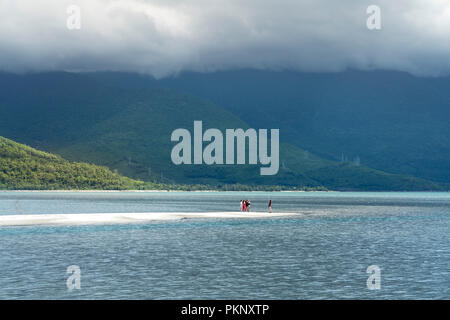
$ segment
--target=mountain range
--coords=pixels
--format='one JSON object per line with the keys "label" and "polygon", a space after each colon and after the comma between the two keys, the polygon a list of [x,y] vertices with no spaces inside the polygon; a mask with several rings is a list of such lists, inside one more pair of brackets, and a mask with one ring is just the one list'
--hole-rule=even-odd
{"label": "mountain range", "polygon": [[[149,182],[219,185],[230,184],[324,187],[339,190],[446,190],[450,184],[449,165],[449,126],[445,123],[449,118],[448,104],[450,95],[439,90],[449,83],[448,79],[417,79],[404,74],[376,72],[372,73],[350,72],[342,74],[309,74],[277,72],[237,71],[208,74],[189,73],[160,80],[143,75],[116,73],[70,73],[60,72],[19,75],[6,73],[0,74],[0,135],[41,150],[54,153],[72,161],[80,161],[108,167],[124,176]],[[202,120],[205,127],[223,129],[232,128],[280,128],[280,170],[276,176],[259,176],[259,166],[249,165],[234,166],[174,165],[169,156],[174,143],[170,139],[171,132],[178,128],[192,129],[194,120]]]}

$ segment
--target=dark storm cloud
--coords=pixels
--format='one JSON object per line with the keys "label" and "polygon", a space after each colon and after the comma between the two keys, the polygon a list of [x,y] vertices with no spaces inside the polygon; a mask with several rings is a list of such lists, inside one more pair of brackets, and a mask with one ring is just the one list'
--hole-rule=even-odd
{"label": "dark storm cloud", "polygon": [[[304,71],[339,71],[347,68],[400,70],[422,75],[450,74],[450,2],[442,0],[388,0],[370,1],[342,0],[338,1],[308,0],[146,0],[0,0],[0,69],[8,71],[34,71],[63,70],[82,71],[105,70],[136,71],[162,76],[184,70],[203,71],[223,70],[234,68],[289,69]],[[373,3],[381,8],[382,30],[371,31],[366,28],[366,8]],[[66,27],[67,9],[71,4],[81,7],[81,30],[70,30]]]}

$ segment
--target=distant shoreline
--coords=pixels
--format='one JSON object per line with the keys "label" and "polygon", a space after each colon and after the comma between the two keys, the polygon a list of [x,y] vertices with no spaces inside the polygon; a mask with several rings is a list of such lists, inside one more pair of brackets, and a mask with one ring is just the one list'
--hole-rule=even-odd
{"label": "distant shoreline", "polygon": [[425,193],[448,193],[450,190],[444,191],[420,190],[413,191],[403,190],[333,190],[275,190],[271,191],[267,190],[175,190],[161,190],[157,189],[153,190],[87,190],[78,190],[73,190],[0,190],[0,193],[13,192],[36,193],[187,193],[185,192],[194,193],[227,193],[250,192],[286,193],[341,193],[356,192],[365,193],[369,192],[374,193],[388,192],[395,193],[418,193],[416,192]]}
{"label": "distant shoreline", "polygon": [[[40,192],[51,193],[75,193],[73,192],[80,193],[125,193],[129,192],[142,193],[157,193],[180,192],[190,192],[195,193],[204,192],[221,192],[219,193],[228,192],[303,192],[340,192],[338,191],[333,191],[329,190],[325,191],[315,191],[293,190],[267,191],[261,190],[241,190],[243,191],[235,190],[231,191],[213,190],[191,190],[187,191],[183,190],[0,190],[0,193],[11,192],[23,192],[36,193]],[[360,192],[366,192],[365,190]]]}

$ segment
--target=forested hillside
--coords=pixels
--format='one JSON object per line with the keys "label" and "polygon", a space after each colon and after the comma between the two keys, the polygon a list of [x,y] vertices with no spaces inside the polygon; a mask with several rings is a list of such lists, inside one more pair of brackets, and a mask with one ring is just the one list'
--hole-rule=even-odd
{"label": "forested hillside", "polygon": [[69,162],[58,156],[33,149],[33,148],[17,143],[0,136],[0,189],[11,189],[16,190],[31,189],[42,190],[67,189],[85,190],[83,189],[96,190],[113,190],[138,189],[143,187],[143,182],[133,180],[115,173],[111,172],[108,168],[84,163]]}
{"label": "forested hillside", "polygon": [[[199,184],[214,187],[226,185],[269,186],[281,185],[298,188],[325,188],[337,190],[443,190],[442,184],[408,175],[394,174],[379,169],[375,170],[352,158],[338,159],[327,159],[295,145],[294,141],[288,142],[293,131],[280,126],[280,170],[276,176],[260,176],[260,165],[183,165],[177,166],[172,163],[170,155],[174,143],[169,140],[174,129],[183,128],[193,131],[193,121],[202,119],[204,128],[219,128],[223,133],[227,129],[244,128],[278,128],[278,122],[261,121],[259,126],[255,120],[261,113],[239,118],[236,114],[209,100],[167,88],[133,86],[131,81],[126,82],[131,86],[119,86],[104,82],[91,75],[59,72],[26,75],[0,74],[0,135],[18,142],[59,155],[68,160],[86,162],[104,166],[124,176],[146,182],[170,185],[180,184],[189,185]],[[242,94],[241,99],[251,101],[250,96]],[[299,140],[306,135],[298,135]]]}

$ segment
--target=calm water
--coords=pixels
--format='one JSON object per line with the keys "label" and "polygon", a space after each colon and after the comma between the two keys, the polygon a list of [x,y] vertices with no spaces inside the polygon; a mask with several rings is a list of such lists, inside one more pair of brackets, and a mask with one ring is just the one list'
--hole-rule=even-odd
{"label": "calm water", "polygon": [[[274,211],[290,211],[297,215],[288,218],[244,219],[198,219],[128,225],[0,227],[0,299],[275,299],[345,299],[350,298],[373,299],[450,299],[450,193],[215,193],[40,193],[0,192],[0,215],[15,214],[129,212],[193,211],[237,211],[241,197],[252,199],[252,208],[257,211],[266,210],[268,198],[272,198]],[[78,265],[81,269],[81,290],[68,291],[66,284],[68,265]],[[378,265],[381,269],[381,290],[368,290],[366,268],[371,265]]]}

